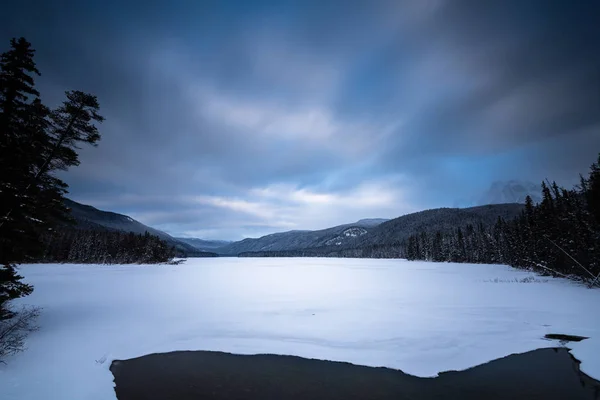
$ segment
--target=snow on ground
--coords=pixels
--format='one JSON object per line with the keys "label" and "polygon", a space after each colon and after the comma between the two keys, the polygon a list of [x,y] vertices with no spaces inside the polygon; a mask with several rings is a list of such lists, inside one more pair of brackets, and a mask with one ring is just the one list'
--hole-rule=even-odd
{"label": "snow on ground", "polygon": [[542,340],[546,332],[590,336],[588,340],[570,344],[584,371],[600,379],[600,320],[597,316],[600,292],[564,280],[543,278],[533,282],[519,282],[533,274],[503,266],[413,262],[401,260],[342,259],[199,258],[178,266],[25,265],[20,271],[36,289],[32,295],[17,302],[44,307],[39,320],[40,330],[29,337],[27,350],[0,366],[0,385],[3,399],[115,399],[110,366],[112,359],[126,359],[151,353],[178,350],[217,350],[244,354],[267,353],[285,354],[395,368],[420,376],[435,376],[439,371],[463,369],[511,354],[557,345],[555,341]]}

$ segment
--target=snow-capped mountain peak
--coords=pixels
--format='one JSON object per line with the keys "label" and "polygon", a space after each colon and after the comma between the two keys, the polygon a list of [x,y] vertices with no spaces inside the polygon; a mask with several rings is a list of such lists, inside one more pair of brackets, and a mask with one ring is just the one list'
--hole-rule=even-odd
{"label": "snow-capped mountain peak", "polygon": [[541,190],[540,186],[531,182],[516,180],[511,180],[507,181],[495,181],[486,192],[482,195],[478,201],[479,205],[510,203],[524,203],[525,199],[528,195],[533,199],[534,203],[541,201]]}

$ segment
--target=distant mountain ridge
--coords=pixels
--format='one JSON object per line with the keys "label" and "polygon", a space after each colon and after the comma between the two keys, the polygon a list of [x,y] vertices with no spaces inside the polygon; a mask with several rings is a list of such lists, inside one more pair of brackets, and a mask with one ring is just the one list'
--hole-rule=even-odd
{"label": "distant mountain ridge", "polygon": [[318,231],[296,230],[268,235],[257,239],[246,239],[236,242],[220,240],[207,240],[203,239],[174,237],[164,232],[146,225],[126,215],[113,212],[100,210],[92,206],[79,203],[69,199],[65,199],[65,205],[71,210],[71,215],[76,221],[78,227],[96,230],[102,229],[117,230],[142,234],[146,232],[159,237],[177,249],[180,256],[192,255],[202,252],[213,252],[223,255],[236,255],[240,252],[262,250],[286,250],[290,248],[316,247],[331,244],[341,245],[358,236],[364,235],[367,231],[388,220],[380,218],[363,219],[351,224],[346,224]]}
{"label": "distant mountain ridge", "polygon": [[64,203],[70,210],[70,214],[78,223],[83,222],[87,224],[91,223],[111,229],[144,234],[146,231],[165,240],[175,239],[164,232],[145,225],[126,215],[113,212],[100,210],[92,206],[79,203],[69,199],[65,199]]}
{"label": "distant mountain ridge", "polygon": [[403,241],[416,232],[426,231],[428,232],[445,231],[470,224],[476,226],[481,223],[487,226],[494,224],[500,216],[507,220],[518,216],[524,207],[522,204],[511,203],[507,204],[494,204],[465,208],[442,208],[426,210],[405,215],[388,221],[379,225],[355,245],[380,245]]}
{"label": "distant mountain ridge", "polygon": [[524,204],[527,196],[531,196],[534,204],[541,202],[541,185],[527,181],[514,179],[512,180],[501,180],[493,182],[486,190],[481,192],[477,195],[467,198],[457,199],[454,203],[454,207],[460,208],[464,208],[494,204],[508,204],[513,203]]}
{"label": "distant mountain ridge", "polygon": [[175,247],[179,256],[198,255],[202,251],[185,242],[183,242],[162,231],[148,226],[126,215],[113,212],[100,210],[92,206],[79,203],[65,198],[64,203],[70,210],[70,214],[75,220],[78,227],[87,229],[98,230],[108,229],[141,234],[149,233],[156,236],[165,241],[170,245]]}
{"label": "distant mountain ridge", "polygon": [[241,254],[282,254],[305,254],[326,256],[332,254],[342,256],[349,254],[357,255],[366,254],[363,249],[382,248],[388,247],[396,249],[403,246],[403,242],[416,232],[447,231],[470,224],[474,226],[481,224],[489,227],[500,217],[507,220],[517,216],[525,207],[519,203],[495,204],[466,208],[443,208],[427,210],[398,217],[390,220],[378,218],[364,219],[351,223],[314,231],[306,230],[295,230],[276,233],[257,238],[249,238],[234,242],[218,240],[206,240],[195,238],[176,238],[164,232],[145,225],[126,215],[101,210],[66,199],[65,203],[71,210],[71,214],[77,222],[78,226],[88,229],[103,229],[118,230],[142,234],[148,232],[159,237],[176,248],[181,256],[210,252],[225,256],[237,256]]}
{"label": "distant mountain ridge", "polygon": [[189,238],[175,237],[176,240],[186,243],[194,247],[199,250],[204,251],[212,251],[220,248],[232,243],[232,241],[218,240],[208,240],[196,238]]}
{"label": "distant mountain ridge", "polygon": [[326,229],[311,231],[302,231],[298,230],[276,233],[257,238],[249,238],[238,241],[214,250],[221,255],[238,255],[239,253],[257,251],[275,251],[301,249],[319,247],[333,244],[338,245],[342,245],[349,242],[354,238],[365,234],[387,220],[374,218],[375,219],[363,219],[353,223],[341,225]]}
{"label": "distant mountain ridge", "polygon": [[[522,204],[508,204],[490,205],[467,208],[442,208],[423,211],[405,215],[379,224],[373,227],[364,228],[351,224],[320,231],[316,231],[303,234],[302,239],[312,233],[321,239],[310,242],[299,241],[299,236],[288,232],[280,234],[269,235],[262,238],[235,242],[228,248],[233,250],[245,256],[307,256],[370,257],[374,254],[373,249],[377,249],[377,256],[388,256],[397,257],[402,254],[405,242],[410,236],[418,232],[426,231],[432,233],[439,231],[446,232],[468,225],[478,226],[479,223],[488,226],[493,225],[499,217],[509,220],[520,214],[524,207]],[[220,252],[228,247],[217,250]]]}
{"label": "distant mountain ridge", "polygon": [[534,203],[537,203],[541,201],[541,185],[530,182],[515,180],[511,180],[507,181],[495,181],[490,187],[478,200],[478,205],[496,204],[517,203],[524,204],[527,196],[531,197]]}

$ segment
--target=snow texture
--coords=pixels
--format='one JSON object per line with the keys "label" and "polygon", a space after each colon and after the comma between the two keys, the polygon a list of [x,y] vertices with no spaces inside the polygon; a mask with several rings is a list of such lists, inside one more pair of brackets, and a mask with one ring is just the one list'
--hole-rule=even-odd
{"label": "snow texture", "polygon": [[221,258],[217,259],[192,259],[181,265],[123,266],[79,265],[24,265],[20,271],[35,288],[34,294],[16,303],[44,307],[39,320],[40,330],[29,335],[27,350],[7,360],[7,365],[0,365],[0,384],[3,400],[54,398],[64,400],[115,400],[112,375],[108,369],[113,359],[126,359],[151,353],[178,350],[214,350],[244,354],[275,353],[395,368],[420,376],[434,376],[441,371],[465,369],[497,358],[538,348],[558,346],[558,342],[541,339],[548,333],[582,335],[590,339],[569,345],[574,356],[582,361],[582,371],[600,379],[600,320],[597,316],[600,292],[558,278],[531,279],[532,274],[505,266],[415,262],[399,260],[347,259],[303,259]]}
{"label": "snow texture", "polygon": [[325,242],[326,245],[331,245],[333,244],[338,245],[342,245],[345,238],[353,238],[364,235],[368,233],[368,231],[362,228],[358,227],[352,227],[342,232],[342,235],[337,236]]}

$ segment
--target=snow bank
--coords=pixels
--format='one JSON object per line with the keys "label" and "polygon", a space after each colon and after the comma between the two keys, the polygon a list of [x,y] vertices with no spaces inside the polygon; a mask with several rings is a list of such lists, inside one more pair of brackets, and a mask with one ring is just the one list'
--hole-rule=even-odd
{"label": "snow bank", "polygon": [[572,334],[591,337],[581,342],[569,344],[575,357],[582,361],[582,371],[600,379],[600,321],[597,317],[600,293],[561,279],[545,279],[527,283],[530,273],[503,266],[409,262],[401,260],[337,259],[297,259],[223,258],[218,259],[192,259],[181,265],[139,266],[57,265],[25,265],[20,272],[37,288],[33,294],[18,303],[44,307],[39,322],[41,329],[29,337],[27,351],[8,360],[8,364],[0,366],[0,385],[3,399],[115,399],[110,364],[113,359],[126,359],[151,353],[178,350],[217,350],[244,354],[267,353],[285,354],[395,368],[420,376],[435,376],[439,371],[463,369],[511,354],[558,344],[541,338],[548,333]]}

